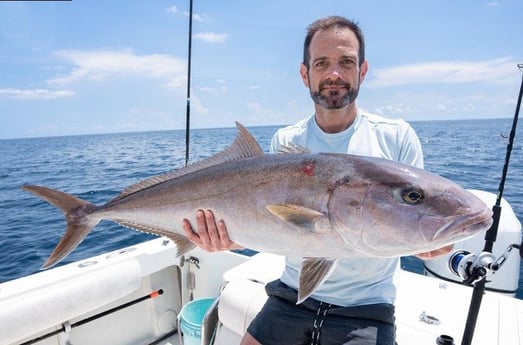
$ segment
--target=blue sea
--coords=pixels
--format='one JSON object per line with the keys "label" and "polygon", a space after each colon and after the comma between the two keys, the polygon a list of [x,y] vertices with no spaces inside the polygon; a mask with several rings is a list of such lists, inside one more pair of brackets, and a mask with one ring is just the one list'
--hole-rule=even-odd
{"label": "blue sea", "polygon": [[[148,177],[182,167],[185,161],[185,132],[180,130],[165,131],[39,138],[0,140],[0,282],[6,281],[37,272],[60,238],[65,228],[65,223],[60,211],[19,188],[25,184],[37,184],[68,192],[96,204],[102,204],[114,197],[127,186]],[[496,192],[499,185],[513,119],[490,120],[427,121],[411,123],[419,135],[424,151],[426,169],[457,182],[464,187]],[[154,236],[132,231],[110,222],[102,222],[87,237],[61,264],[67,263],[152,239]],[[230,144],[236,135],[236,128],[192,129],[190,159],[193,162],[214,154]],[[518,133],[516,137],[503,196],[511,204],[519,219],[523,222],[523,133]],[[268,151],[270,140],[277,126],[249,128],[264,150]],[[420,260],[412,258],[402,259],[402,265],[412,271],[421,272]],[[518,297],[523,299],[523,282],[520,277]]]}

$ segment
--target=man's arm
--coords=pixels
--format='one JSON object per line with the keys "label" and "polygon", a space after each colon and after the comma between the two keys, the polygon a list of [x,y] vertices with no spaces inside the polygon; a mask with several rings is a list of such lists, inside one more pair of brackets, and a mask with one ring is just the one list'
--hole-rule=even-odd
{"label": "man's arm", "polygon": [[242,247],[230,240],[225,223],[221,220],[216,221],[213,213],[210,209],[206,211],[198,210],[196,216],[196,224],[197,232],[194,231],[189,220],[187,219],[183,219],[183,229],[187,237],[194,243],[204,250],[211,252],[214,251],[222,251],[234,249],[241,249]]}

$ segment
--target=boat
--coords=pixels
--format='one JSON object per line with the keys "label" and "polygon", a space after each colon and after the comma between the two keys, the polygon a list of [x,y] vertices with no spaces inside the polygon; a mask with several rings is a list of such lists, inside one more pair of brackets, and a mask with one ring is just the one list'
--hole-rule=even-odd
{"label": "boat", "polygon": [[[252,255],[231,251],[209,253],[198,248],[178,257],[176,245],[169,239],[162,237],[156,239],[43,271],[0,284],[0,345],[238,345],[250,322],[266,301],[265,284],[279,277],[284,267],[284,257],[267,253],[256,253]],[[520,255],[510,254],[514,248],[521,248],[521,225],[510,205],[503,198],[496,243],[492,251],[481,250],[485,234],[481,233],[472,238],[455,244],[454,250],[446,256],[425,263],[424,274],[413,273],[398,267],[394,278],[397,290],[396,309],[397,343],[403,345],[454,345],[523,345],[523,301],[515,297],[518,286],[520,267]],[[190,75],[191,67],[192,5],[190,0],[187,94],[186,165],[189,159]],[[496,194],[483,191],[472,191],[489,206],[500,200]],[[480,289],[480,310],[473,303],[477,283],[487,281],[486,290]],[[485,275],[473,280],[473,269],[485,270]]]}
{"label": "boat", "polygon": [[[55,344],[94,345],[195,345],[234,345],[239,343],[247,327],[267,298],[264,289],[266,283],[278,278],[284,266],[283,257],[267,253],[246,254],[233,251],[209,253],[197,248],[182,256],[176,256],[176,247],[170,240],[161,237],[140,244],[50,269],[0,284],[0,344],[10,345],[31,344],[48,345]],[[398,268],[395,278],[397,289],[396,311],[397,341],[401,345],[440,344],[461,344],[473,288],[463,283],[452,262],[458,257],[473,256],[481,250],[484,234],[479,235],[456,244],[453,252],[442,258],[425,262],[425,274],[414,273]],[[500,267],[488,277],[487,288],[479,311],[472,345],[523,345],[523,300],[514,297],[519,283],[520,256],[510,252],[521,240],[521,224],[508,203],[503,199],[498,237],[493,252]],[[496,195],[485,191],[472,191],[489,205],[495,201]]]}

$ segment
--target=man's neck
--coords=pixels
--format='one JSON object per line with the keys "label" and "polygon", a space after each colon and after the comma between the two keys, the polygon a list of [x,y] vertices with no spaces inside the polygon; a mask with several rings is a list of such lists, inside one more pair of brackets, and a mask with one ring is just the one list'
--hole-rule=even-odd
{"label": "man's neck", "polygon": [[357,115],[357,107],[353,102],[352,104],[342,109],[326,109],[316,106],[316,111],[315,116],[316,122],[323,131],[327,133],[337,133],[343,131],[352,125]]}

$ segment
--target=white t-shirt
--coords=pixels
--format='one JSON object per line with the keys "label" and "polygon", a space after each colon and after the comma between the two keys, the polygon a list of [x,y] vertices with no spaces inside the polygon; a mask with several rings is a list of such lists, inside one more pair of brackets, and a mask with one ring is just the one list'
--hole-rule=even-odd
{"label": "white t-shirt", "polygon": [[[376,115],[370,114],[358,109],[358,114],[353,124],[344,131],[332,134],[323,132],[316,123],[314,115],[295,124],[278,130],[272,138],[271,147],[271,152],[277,152],[279,147],[291,143],[300,145],[308,149],[312,152],[325,152],[346,153],[384,158],[423,168],[423,156],[420,142],[415,132],[409,124],[403,120],[389,119]],[[396,292],[393,282],[393,275],[399,263],[399,258],[359,258],[355,259],[340,259],[334,271],[326,281],[315,290],[311,297],[324,302],[341,306],[350,306],[383,303],[394,303]],[[294,257],[287,257],[285,269],[281,277],[282,282],[296,289],[299,285],[299,274],[302,258]]]}

